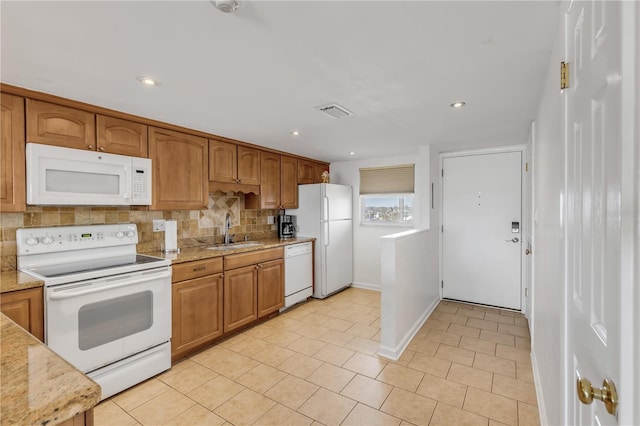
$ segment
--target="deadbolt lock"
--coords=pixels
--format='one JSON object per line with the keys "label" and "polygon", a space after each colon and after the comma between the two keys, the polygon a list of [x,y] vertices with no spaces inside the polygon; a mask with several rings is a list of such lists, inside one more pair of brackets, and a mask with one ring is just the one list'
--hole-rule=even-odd
{"label": "deadbolt lock", "polygon": [[618,403],[618,395],[613,381],[609,379],[604,379],[602,388],[594,388],[589,380],[585,378],[579,378],[577,381],[577,387],[578,397],[581,402],[588,405],[592,403],[594,399],[597,399],[604,402],[606,409],[609,414],[615,415]]}

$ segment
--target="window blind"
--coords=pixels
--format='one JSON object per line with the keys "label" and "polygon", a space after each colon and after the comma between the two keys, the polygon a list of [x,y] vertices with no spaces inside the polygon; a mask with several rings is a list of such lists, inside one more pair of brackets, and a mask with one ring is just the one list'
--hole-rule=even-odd
{"label": "window blind", "polygon": [[414,193],[414,164],[403,165],[383,167],[367,168],[362,168],[359,170],[360,174],[360,195],[373,194],[397,194]]}

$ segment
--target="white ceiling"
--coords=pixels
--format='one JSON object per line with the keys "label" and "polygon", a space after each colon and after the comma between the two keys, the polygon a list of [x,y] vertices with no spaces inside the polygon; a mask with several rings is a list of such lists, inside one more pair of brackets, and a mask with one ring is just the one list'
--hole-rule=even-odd
{"label": "white ceiling", "polygon": [[[208,1],[73,1],[17,2],[1,1],[1,82],[16,85],[322,160],[335,161],[412,153],[422,144],[436,144],[442,149],[524,143],[537,107],[551,46],[559,20],[558,1],[245,1],[233,15],[220,12]],[[331,119],[313,108],[336,101],[356,114],[343,119]],[[161,82],[157,88],[145,87],[136,80],[141,76],[150,76]],[[459,99],[468,105],[457,111],[448,106]],[[301,131],[298,137],[291,136],[292,129]]]}

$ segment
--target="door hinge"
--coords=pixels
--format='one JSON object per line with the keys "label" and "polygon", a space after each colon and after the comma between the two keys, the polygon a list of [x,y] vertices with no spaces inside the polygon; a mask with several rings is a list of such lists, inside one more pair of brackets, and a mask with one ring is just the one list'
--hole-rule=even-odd
{"label": "door hinge", "polygon": [[441,176],[444,177],[444,169],[441,169]]}
{"label": "door hinge", "polygon": [[561,61],[561,90],[564,89],[569,88],[569,63],[563,61],[562,63]]}
{"label": "door hinge", "polygon": [[525,288],[525,297],[528,297],[528,288]]}
{"label": "door hinge", "polygon": [[441,288],[443,288],[443,281],[441,281]]}
{"label": "door hinge", "polygon": [[445,231],[444,230],[444,226],[442,224],[441,226],[441,232]]}
{"label": "door hinge", "polygon": [[525,171],[527,172],[529,171],[529,167],[528,162],[525,162]]}

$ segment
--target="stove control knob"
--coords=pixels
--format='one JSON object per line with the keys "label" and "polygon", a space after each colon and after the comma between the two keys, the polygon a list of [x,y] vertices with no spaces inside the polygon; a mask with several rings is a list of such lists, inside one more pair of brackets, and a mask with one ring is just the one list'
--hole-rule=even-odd
{"label": "stove control knob", "polygon": [[124,237],[124,232],[120,231],[119,230],[116,234],[116,238],[120,239]]}
{"label": "stove control knob", "polygon": [[127,231],[126,235],[128,236],[126,237],[133,238],[135,236],[135,232],[131,230],[129,230],[130,231]]}
{"label": "stove control knob", "polygon": [[28,237],[26,240],[26,244],[29,246],[34,246],[38,244],[38,239],[33,237]]}
{"label": "stove control knob", "polygon": [[54,240],[52,236],[44,236],[46,237],[42,237],[41,240],[42,243],[47,245],[52,244]]}

